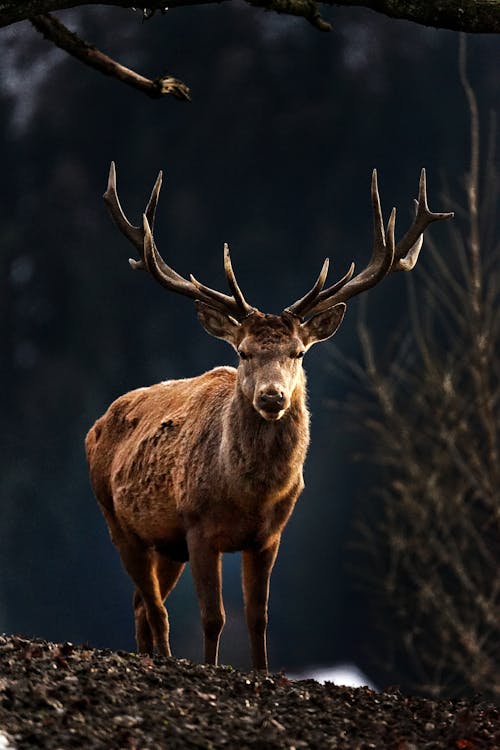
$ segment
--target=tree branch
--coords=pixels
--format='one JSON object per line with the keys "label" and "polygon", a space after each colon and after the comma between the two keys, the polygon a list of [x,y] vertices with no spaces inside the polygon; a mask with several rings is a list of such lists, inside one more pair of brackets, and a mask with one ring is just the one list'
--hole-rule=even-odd
{"label": "tree branch", "polygon": [[30,17],[32,24],[44,37],[82,62],[104,74],[113,77],[142,92],[152,98],[158,98],[170,94],[181,100],[190,100],[188,87],[180,81],[170,76],[161,77],[151,80],[122,65],[83,40],[65,26],[57,19],[49,14]]}
{"label": "tree branch", "polygon": [[247,3],[255,7],[260,7],[266,10],[288,15],[303,17],[320,31],[331,31],[331,25],[322,18],[316,0],[246,0]]}
{"label": "tree branch", "polygon": [[[89,0],[85,2],[71,0],[0,0],[0,27],[28,19],[46,38],[87,65],[106,75],[113,77],[156,99],[168,94],[183,100],[189,100],[189,89],[180,81],[170,76],[166,76],[151,80],[120,64],[77,36],[48,12],[86,5],[106,5],[131,9],[137,0]],[[436,0],[423,3],[418,0],[323,0],[323,4],[350,7],[362,6],[394,18],[408,20],[424,25],[467,32],[484,33],[500,33],[500,0],[463,0],[459,3],[455,0]],[[332,26],[321,17],[317,0],[245,0],[248,4],[269,11],[302,17],[320,31],[329,31]],[[158,10],[164,10],[167,2],[170,9],[226,1],[228,0],[146,0],[143,17],[148,19]]]}
{"label": "tree branch", "polygon": [[346,0],[339,2],[335,0],[322,0],[328,4],[351,7],[356,6],[365,7],[395,19],[407,20],[426,26],[470,33],[500,33],[500,0],[439,0],[428,0],[424,2],[420,0]]}
{"label": "tree branch", "polygon": [[[472,33],[500,33],[500,0],[437,0],[424,2],[417,0],[324,0],[325,5],[351,7],[365,7],[393,18],[405,20],[432,27]],[[138,0],[89,0],[83,2],[76,0],[6,0],[0,3],[0,27],[53,11],[85,5],[106,5],[131,9]],[[303,16],[321,30],[327,30],[328,24],[321,19],[315,0],[246,0],[250,4],[281,13]],[[220,3],[228,0],[156,0],[147,0],[147,7],[153,10],[160,10],[168,5],[170,9],[211,3],[215,2]]]}

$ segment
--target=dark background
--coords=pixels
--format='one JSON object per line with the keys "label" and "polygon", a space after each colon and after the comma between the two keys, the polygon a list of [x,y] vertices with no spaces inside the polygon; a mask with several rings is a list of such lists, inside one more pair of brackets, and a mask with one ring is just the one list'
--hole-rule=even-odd
{"label": "dark background", "polygon": [[[457,72],[458,35],[387,19],[365,10],[329,11],[334,31],[323,35],[304,22],[233,5],[171,11],[142,24],[138,13],[99,8],[61,13],[61,18],[108,53],[152,78],[168,71],[190,85],[193,102],[155,101],[81,66],[44,42],[26,22],[0,31],[0,244],[1,431],[0,630],[116,648],[134,648],[130,587],[89,488],[82,444],[86,431],[115,397],[130,389],[169,378],[194,375],[217,364],[235,362],[231,348],[201,331],[191,302],[166,293],[144,274],[132,274],[127,262],[131,249],[111,224],[101,200],[111,158],[117,162],[119,193],[131,219],[138,221],[159,168],[167,172],[155,230],[160,251],[182,275],[192,272],[211,287],[223,288],[222,247],[228,241],[239,280],[249,302],[268,312],[278,312],[309,289],[326,254],[333,260],[333,276],[342,275],[352,260],[365,265],[371,252],[370,173],[376,165],[385,216],[397,205],[399,237],[406,228],[421,166],[427,166],[431,209],[446,210],[439,193],[445,179],[458,197],[468,158],[468,115]],[[376,677],[373,655],[378,641],[349,562],[358,500],[369,491],[370,475],[350,458],[363,447],[327,401],[344,398],[350,386],[331,371],[333,346],[355,357],[358,302],[353,301],[335,342],[316,347],[307,357],[312,417],[312,443],[306,467],[306,488],[285,533],[272,584],[269,642],[271,667],[296,671],[307,666],[352,660]],[[172,645],[175,655],[201,659],[201,628],[188,570],[171,598]],[[236,554],[225,562],[225,599],[229,622],[223,637],[222,661],[245,667],[249,665],[239,586],[239,560]],[[404,278],[396,276],[369,294],[368,318],[381,351],[406,314]],[[484,122],[498,95],[498,39],[469,37],[469,66]],[[445,254],[447,234],[440,225],[430,229]]]}

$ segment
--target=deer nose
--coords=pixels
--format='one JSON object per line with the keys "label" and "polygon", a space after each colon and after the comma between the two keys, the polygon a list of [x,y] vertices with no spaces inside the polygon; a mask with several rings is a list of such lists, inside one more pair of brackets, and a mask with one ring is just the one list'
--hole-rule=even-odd
{"label": "deer nose", "polygon": [[258,402],[259,407],[265,411],[281,411],[285,402],[284,392],[273,386],[262,390],[259,395]]}

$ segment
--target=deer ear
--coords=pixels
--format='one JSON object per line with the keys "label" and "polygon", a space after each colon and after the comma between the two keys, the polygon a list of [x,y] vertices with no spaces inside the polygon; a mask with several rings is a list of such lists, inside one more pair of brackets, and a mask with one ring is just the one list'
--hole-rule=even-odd
{"label": "deer ear", "polygon": [[323,341],[333,336],[339,327],[345,315],[346,307],[346,303],[339,303],[331,308],[314,316],[309,320],[302,324],[301,328],[303,341],[306,346],[310,346],[316,342]]}
{"label": "deer ear", "polygon": [[197,312],[198,318],[201,324],[208,333],[218,338],[224,339],[236,347],[237,334],[240,327],[239,323],[229,315],[221,312],[200,301],[196,301]]}

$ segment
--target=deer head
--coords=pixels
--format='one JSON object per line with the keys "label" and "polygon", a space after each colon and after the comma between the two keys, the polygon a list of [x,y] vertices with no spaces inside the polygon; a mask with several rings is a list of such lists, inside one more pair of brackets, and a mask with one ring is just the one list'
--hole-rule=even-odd
{"label": "deer head", "polygon": [[313,343],[326,339],[333,335],[342,321],[346,307],[345,303],[341,303],[303,323],[291,313],[284,312],[280,315],[267,315],[255,310],[239,322],[233,318],[203,303],[198,302],[198,318],[207,332],[232,344],[239,356],[238,385],[242,393],[260,415],[268,421],[275,421],[283,417],[289,407],[297,385],[302,382],[302,362],[304,354]]}
{"label": "deer head", "polygon": [[248,304],[237,282],[232,266],[228,245],[224,244],[224,267],[231,296],[207,287],[192,276],[187,280],[166,264],[158,251],[153,235],[154,220],[162,179],[161,171],[154,186],[140,226],[133,226],[124,215],[117,195],[115,164],[111,162],[108,184],[104,197],[111,216],[118,228],[137,249],[141,259],[128,261],[134,270],[146,270],[165,288],[193,299],[196,303],[199,320],[207,332],[230,343],[239,354],[238,386],[246,399],[265,420],[276,421],[283,417],[291,403],[294,391],[302,377],[302,358],[311,345],[332,337],[343,320],[347,301],[352,297],[374,286],[393,271],[409,271],[415,266],[423,241],[423,233],[431,222],[452,217],[453,213],[432,213],[427,206],[425,169],[421,173],[418,198],[415,202],[415,218],[409,230],[396,245],[394,236],[396,209],[392,209],[386,229],[384,226],[377,183],[377,172],[373,170],[371,187],[374,233],[372,256],[366,268],[354,277],[354,262],[343,277],[324,290],[330,260],[325,259],[317,281],[308,293],[277,315],[265,314]]}

